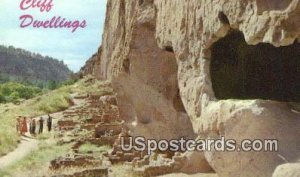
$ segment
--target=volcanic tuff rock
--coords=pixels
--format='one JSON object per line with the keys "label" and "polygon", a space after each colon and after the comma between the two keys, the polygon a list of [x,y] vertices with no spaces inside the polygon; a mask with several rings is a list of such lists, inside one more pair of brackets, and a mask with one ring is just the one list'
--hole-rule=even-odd
{"label": "volcanic tuff rock", "polygon": [[[243,34],[245,42],[250,46],[264,43],[272,46],[270,50],[277,50],[281,46],[292,46],[299,41],[300,31],[300,0],[247,0],[243,1],[235,0],[133,0],[108,0],[106,18],[101,50],[93,60],[96,64],[90,65],[88,71],[100,79],[111,80],[117,93],[121,117],[125,120],[133,135],[141,135],[149,138],[166,139],[183,137],[194,137],[217,138],[221,136],[237,139],[239,144],[242,139],[279,139],[279,152],[205,152],[206,159],[215,172],[220,176],[271,176],[277,166],[288,162],[293,163],[300,159],[299,143],[300,129],[300,116],[298,111],[292,109],[287,103],[257,99],[245,100],[220,100],[216,97],[213,87],[212,77],[211,73],[212,47],[220,39],[235,31],[239,31]],[[247,53],[237,53],[243,57],[248,57]],[[282,168],[277,168],[276,174],[280,174]],[[266,76],[272,77],[272,73]],[[291,85],[296,81],[290,81]]]}

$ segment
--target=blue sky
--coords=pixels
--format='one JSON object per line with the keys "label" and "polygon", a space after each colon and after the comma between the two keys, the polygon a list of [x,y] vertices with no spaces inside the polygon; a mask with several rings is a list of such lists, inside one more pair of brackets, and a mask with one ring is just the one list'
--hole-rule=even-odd
{"label": "blue sky", "polygon": [[[19,8],[21,0],[0,0],[0,44],[5,45],[11,45],[44,55],[47,55],[64,61],[72,71],[78,71],[80,68],[91,55],[95,53],[100,45],[104,26],[106,7],[106,0],[53,0],[53,6],[50,12],[46,13],[45,12],[41,13],[38,8],[30,9],[24,11]],[[78,21],[87,20],[87,27],[83,29],[79,27],[73,34],[70,29],[64,28],[51,29],[39,28],[20,28],[20,23],[19,16],[29,14],[33,16],[35,20],[40,20],[44,21],[49,20],[54,16],[60,16],[69,20],[80,20]]]}

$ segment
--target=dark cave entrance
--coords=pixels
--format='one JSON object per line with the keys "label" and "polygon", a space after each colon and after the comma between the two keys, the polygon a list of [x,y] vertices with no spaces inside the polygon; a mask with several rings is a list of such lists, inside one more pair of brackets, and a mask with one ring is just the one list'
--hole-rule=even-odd
{"label": "dark cave entrance", "polygon": [[245,42],[243,34],[235,30],[225,37],[221,39],[212,46],[212,59],[210,69],[212,81],[212,85],[216,96],[219,99],[261,99],[282,101],[299,102],[300,100],[300,44],[296,42],[293,45],[281,47],[275,47],[269,44],[262,43],[257,45],[249,45]]}

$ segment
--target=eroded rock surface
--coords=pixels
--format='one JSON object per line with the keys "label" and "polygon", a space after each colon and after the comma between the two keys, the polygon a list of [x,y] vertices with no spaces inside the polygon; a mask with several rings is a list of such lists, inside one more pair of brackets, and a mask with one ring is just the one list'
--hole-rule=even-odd
{"label": "eroded rock surface", "polygon": [[299,177],[300,175],[300,163],[286,163],[288,164],[279,165],[274,172],[272,176],[273,177]]}
{"label": "eroded rock surface", "polygon": [[[90,65],[88,71],[100,79],[111,80],[116,91],[121,116],[134,136],[138,135],[156,139],[167,138],[191,137],[218,138],[223,137],[236,139],[239,144],[242,139],[279,139],[279,152],[205,152],[206,159],[215,172],[220,176],[271,176],[278,165],[289,162],[295,162],[300,159],[299,143],[300,129],[300,113],[284,102],[261,100],[261,95],[251,95],[251,100],[239,100],[233,99],[219,100],[215,95],[211,74],[212,51],[212,46],[219,40],[235,31],[240,31],[248,45],[257,45],[261,43],[268,43],[276,47],[291,45],[299,41],[300,31],[300,2],[296,0],[275,1],[267,0],[248,0],[244,1],[232,0],[222,0],[218,1],[210,0],[138,0],[108,0],[106,21],[101,51],[94,60],[96,64]],[[244,53],[240,53],[241,59],[248,56]],[[294,92],[299,93],[299,89]]]}

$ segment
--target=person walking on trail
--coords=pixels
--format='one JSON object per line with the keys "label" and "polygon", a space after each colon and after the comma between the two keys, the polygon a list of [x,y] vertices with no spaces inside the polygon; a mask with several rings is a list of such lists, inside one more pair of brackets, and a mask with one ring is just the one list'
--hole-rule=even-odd
{"label": "person walking on trail", "polygon": [[47,122],[48,132],[50,132],[52,128],[52,118],[49,114],[48,116]]}
{"label": "person walking on trail", "polygon": [[43,133],[43,126],[44,122],[43,117],[40,117],[39,122],[39,134]]}
{"label": "person walking on trail", "polygon": [[23,119],[21,123],[21,135],[26,135],[24,134],[28,132],[27,123],[26,117],[23,117]]}
{"label": "person walking on trail", "polygon": [[31,135],[35,135],[36,133],[36,120],[32,118],[31,119],[30,125],[31,127]]}
{"label": "person walking on trail", "polygon": [[17,133],[19,133],[20,135],[21,131],[21,116],[18,116],[16,120],[16,129]]}
{"label": "person walking on trail", "polygon": [[32,131],[32,120],[34,119],[30,118],[29,125],[29,131],[31,135],[33,134]]}

